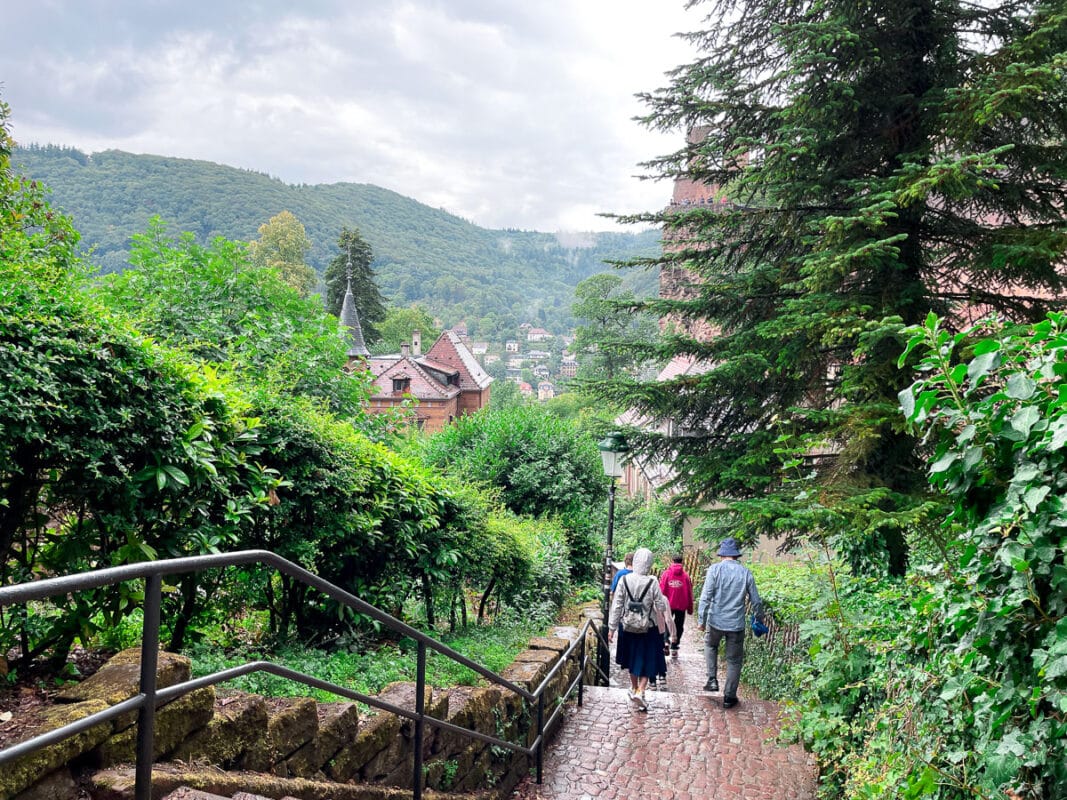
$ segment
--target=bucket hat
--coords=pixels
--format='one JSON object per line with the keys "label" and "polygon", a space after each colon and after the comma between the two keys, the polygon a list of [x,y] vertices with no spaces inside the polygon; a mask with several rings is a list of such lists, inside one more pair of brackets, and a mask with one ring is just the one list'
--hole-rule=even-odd
{"label": "bucket hat", "polygon": [[735,538],[731,537],[728,537],[721,542],[717,555],[719,556],[732,557],[738,557],[742,555],[742,553]]}

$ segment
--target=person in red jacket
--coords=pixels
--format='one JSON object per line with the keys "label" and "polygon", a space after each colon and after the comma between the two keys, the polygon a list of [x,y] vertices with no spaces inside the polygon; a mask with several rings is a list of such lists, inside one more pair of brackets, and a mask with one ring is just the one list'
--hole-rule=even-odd
{"label": "person in red jacket", "polygon": [[694,610],[693,588],[690,576],[686,573],[682,564],[682,554],[675,554],[672,558],[672,562],[663,572],[660,578],[660,587],[670,606],[675,624],[675,637],[670,643],[671,656],[677,656],[678,652],[679,642],[682,636],[686,614],[692,614]]}

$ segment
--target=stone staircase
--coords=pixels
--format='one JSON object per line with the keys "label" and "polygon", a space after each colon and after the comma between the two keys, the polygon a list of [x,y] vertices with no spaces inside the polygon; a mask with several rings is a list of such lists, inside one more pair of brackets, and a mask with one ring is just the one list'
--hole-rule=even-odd
{"label": "stone staircase", "polygon": [[[396,800],[412,796],[416,725],[409,717],[351,702],[320,703],[308,697],[270,698],[233,691],[222,693],[209,686],[191,691],[156,711],[152,798],[296,798],[300,800]],[[134,795],[134,766],[137,738],[136,711],[11,762],[0,769],[0,800],[130,800]],[[504,797],[530,769],[530,757],[457,732],[426,724],[421,738],[425,798]],[[443,689],[425,687],[422,702],[427,716],[467,730],[529,747],[536,737],[536,722],[520,695],[489,685]],[[120,652],[90,678],[59,693],[57,705],[40,709],[36,719],[22,721],[19,740],[31,738],[114,705],[138,694],[140,650]],[[500,676],[531,691],[541,684],[579,634],[579,628],[560,627],[548,637],[533,639]],[[189,681],[192,666],[184,656],[160,652],[157,679],[160,689]],[[373,699],[408,713],[416,710],[417,685],[398,682],[387,687]],[[545,693],[546,708],[553,709],[561,692],[578,675],[578,660],[573,654],[550,682]]]}

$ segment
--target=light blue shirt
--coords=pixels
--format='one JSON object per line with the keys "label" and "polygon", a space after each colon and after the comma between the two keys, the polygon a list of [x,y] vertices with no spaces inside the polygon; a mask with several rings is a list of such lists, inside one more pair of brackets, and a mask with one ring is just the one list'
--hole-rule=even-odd
{"label": "light blue shirt", "polygon": [[698,625],[705,627],[711,627],[724,631],[739,631],[745,629],[746,601],[751,605],[753,612],[758,618],[762,618],[762,605],[752,573],[736,560],[726,558],[709,567],[700,597],[698,609]]}

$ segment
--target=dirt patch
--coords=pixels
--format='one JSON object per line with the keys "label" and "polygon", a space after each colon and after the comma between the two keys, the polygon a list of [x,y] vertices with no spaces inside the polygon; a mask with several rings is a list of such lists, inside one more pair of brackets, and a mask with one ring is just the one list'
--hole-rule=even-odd
{"label": "dirt patch", "polygon": [[95,673],[114,653],[109,650],[90,650],[75,646],[68,657],[67,667],[57,672],[40,666],[26,670],[21,669],[17,661],[8,662],[16,675],[0,689],[0,749],[12,742],[23,728],[23,722],[33,710],[55,704],[55,694],[73,680],[80,681]]}

